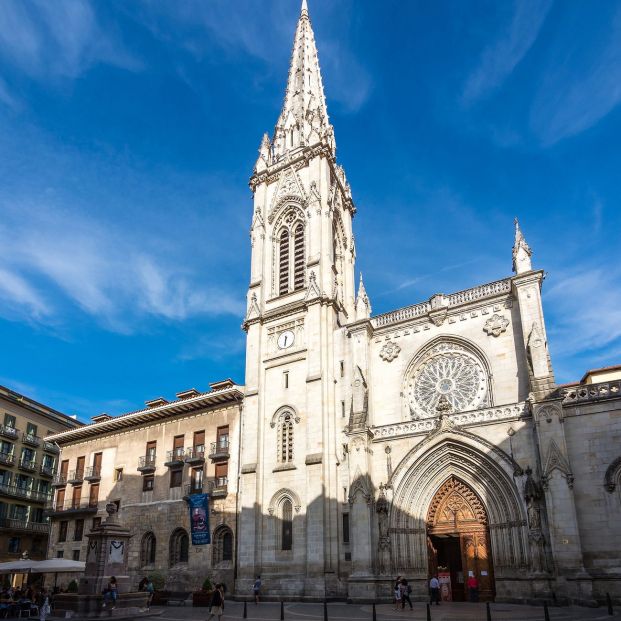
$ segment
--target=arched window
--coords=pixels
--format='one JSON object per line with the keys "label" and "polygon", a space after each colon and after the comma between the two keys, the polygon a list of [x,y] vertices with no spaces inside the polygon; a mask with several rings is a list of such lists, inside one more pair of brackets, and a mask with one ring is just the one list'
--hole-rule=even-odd
{"label": "arched window", "polygon": [[233,534],[230,528],[226,526],[220,526],[214,531],[212,543],[213,554],[212,565],[214,566],[223,561],[233,561]]}
{"label": "arched window", "polygon": [[169,562],[169,566],[172,567],[176,565],[188,562],[189,550],[189,540],[187,532],[184,529],[180,528],[173,531],[170,539]]}
{"label": "arched window", "polygon": [[305,263],[305,250],[304,227],[301,223],[297,225],[295,231],[294,254],[294,290],[302,289],[304,287]]}
{"label": "arched window", "polygon": [[287,551],[292,550],[292,539],[293,535],[292,530],[293,525],[292,508],[291,499],[285,498],[281,504],[281,551]]}
{"label": "arched window", "polygon": [[153,532],[148,532],[143,535],[141,546],[141,566],[151,565],[155,563],[156,549],[156,538]]}
{"label": "arched window", "polygon": [[289,287],[289,231],[284,228],[280,235],[279,248],[279,296],[288,293]]}
{"label": "arched window", "polygon": [[282,463],[293,462],[293,416],[291,412],[285,411],[279,416],[278,435],[278,461]]}

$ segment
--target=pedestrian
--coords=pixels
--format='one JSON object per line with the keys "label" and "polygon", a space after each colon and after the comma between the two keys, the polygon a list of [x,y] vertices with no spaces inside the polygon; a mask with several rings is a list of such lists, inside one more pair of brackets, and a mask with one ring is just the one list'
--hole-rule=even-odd
{"label": "pedestrian", "polygon": [[435,599],[436,605],[440,605],[440,586],[439,581],[436,574],[431,579],[429,584],[431,596],[431,603],[432,605]]}
{"label": "pedestrian", "polygon": [[401,576],[397,576],[395,583],[393,587],[394,605],[394,610],[398,610],[401,602],[401,588],[400,590],[401,582]]}
{"label": "pedestrian", "polygon": [[51,611],[48,592],[44,589],[40,594],[39,613],[40,617],[40,621],[46,621],[47,617]]}
{"label": "pedestrian", "polygon": [[406,601],[409,605],[412,611],[413,607],[410,596],[412,589],[405,578],[402,578],[399,587],[401,598],[402,603],[401,608],[404,609]]}
{"label": "pedestrian", "polygon": [[210,614],[207,621],[211,621],[211,620],[215,615],[218,619],[220,621],[223,614],[224,606],[224,596],[223,592],[222,585],[216,583],[215,589],[212,595],[210,603]]}
{"label": "pedestrian", "polygon": [[145,575],[145,577],[143,577],[139,583],[138,588],[139,591],[144,591],[146,587],[147,581],[148,583],[148,579]]}
{"label": "pedestrian", "polygon": [[257,575],[256,579],[253,585],[253,590],[255,602],[255,604],[259,604],[260,599],[261,580],[260,575]]}
{"label": "pedestrian", "polygon": [[116,604],[118,595],[118,591],[117,582],[115,576],[112,576],[108,584],[108,589],[109,597],[112,603],[112,610],[116,609]]}
{"label": "pedestrian", "polygon": [[469,592],[469,598],[471,602],[478,602],[479,598],[478,589],[479,591],[479,586],[478,581],[474,573],[470,573],[469,577],[467,581],[467,585]]}
{"label": "pedestrian", "polygon": [[145,589],[148,595],[147,604],[147,610],[150,610],[150,608],[154,595],[154,586],[152,581],[150,577],[147,580],[147,585],[146,583]]}

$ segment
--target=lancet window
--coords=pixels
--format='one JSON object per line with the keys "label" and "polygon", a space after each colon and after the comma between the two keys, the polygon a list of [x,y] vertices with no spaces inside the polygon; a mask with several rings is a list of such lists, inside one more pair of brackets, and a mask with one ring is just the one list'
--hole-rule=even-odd
{"label": "lancet window", "polygon": [[176,565],[188,562],[189,552],[189,538],[187,533],[184,529],[180,528],[173,532],[170,539],[169,558],[169,563],[170,567],[174,567]]}
{"label": "lancet window", "polygon": [[279,416],[278,433],[278,461],[282,463],[293,462],[293,428],[294,418],[292,412],[286,411]]}
{"label": "lancet window", "polygon": [[141,554],[141,566],[151,565],[155,563],[156,549],[156,538],[153,532],[148,532],[144,534],[142,539]]}
{"label": "lancet window", "polygon": [[291,499],[285,498],[281,504],[281,545],[280,547],[282,551],[288,551],[292,549],[293,531],[293,511]]}
{"label": "lancet window", "polygon": [[219,526],[214,532],[212,545],[213,555],[212,564],[214,566],[223,561],[231,561],[233,558],[233,535],[231,529],[226,526]]}
{"label": "lancet window", "polygon": [[286,224],[281,230],[277,237],[277,243],[278,257],[277,261],[278,271],[276,282],[278,295],[283,295],[292,291],[303,289],[305,284],[306,244],[304,224],[296,219],[295,213],[289,213],[285,219]]}

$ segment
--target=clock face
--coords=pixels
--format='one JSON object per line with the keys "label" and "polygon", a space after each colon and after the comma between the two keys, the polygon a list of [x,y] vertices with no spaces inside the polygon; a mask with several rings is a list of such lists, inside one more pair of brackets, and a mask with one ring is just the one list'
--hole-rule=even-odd
{"label": "clock face", "polygon": [[290,331],[285,331],[279,334],[278,339],[278,347],[281,349],[286,349],[291,347],[294,343],[295,337],[293,332],[289,330]]}

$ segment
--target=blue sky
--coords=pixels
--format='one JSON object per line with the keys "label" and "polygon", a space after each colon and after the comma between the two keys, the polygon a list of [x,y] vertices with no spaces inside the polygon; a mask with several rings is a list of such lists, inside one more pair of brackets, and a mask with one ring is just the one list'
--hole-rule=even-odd
{"label": "blue sky", "polygon": [[[50,0],[3,0],[0,4],[0,297],[1,383],[83,419],[104,411],[114,414],[139,408],[144,401],[228,377],[243,382],[244,334],[240,329],[249,274],[249,229],[252,205],[248,183],[263,131],[271,132],[280,110],[299,3],[295,0],[110,1]],[[564,0],[401,2],[397,0],[309,0],[339,161],[345,166],[358,209],[355,225],[359,266],[376,313],[511,275],[512,219],[517,215],[534,254],[534,265],[547,271],[543,301],[557,381],[577,380],[586,369],[621,362],[621,189],[621,5]]]}

